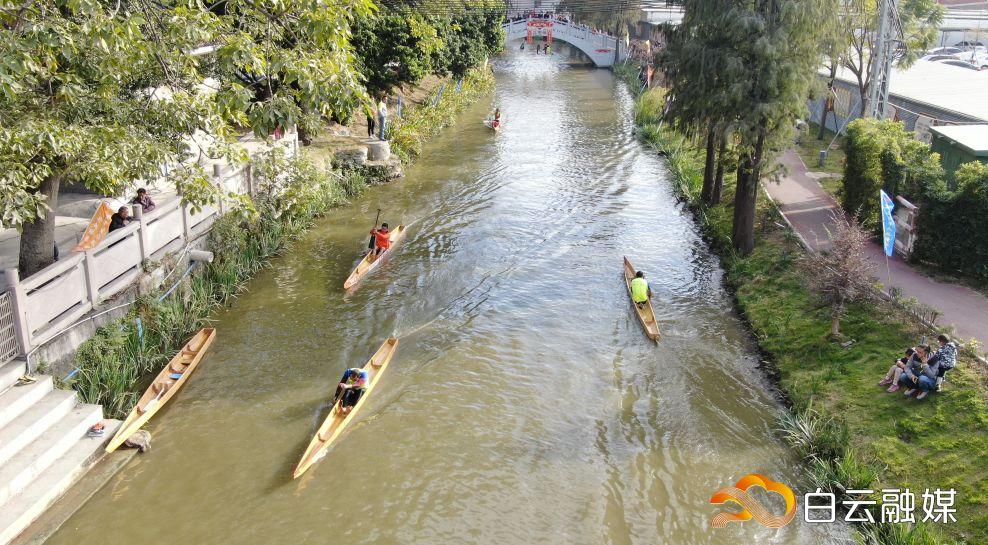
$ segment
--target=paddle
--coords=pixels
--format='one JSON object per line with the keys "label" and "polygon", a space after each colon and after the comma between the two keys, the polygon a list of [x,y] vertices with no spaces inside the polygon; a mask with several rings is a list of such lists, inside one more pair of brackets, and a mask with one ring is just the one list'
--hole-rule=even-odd
{"label": "paddle", "polygon": [[[375,236],[371,234],[368,246],[368,250],[375,250]],[[371,228],[375,228],[377,227],[381,212],[381,209],[377,209],[377,215],[374,224]]]}

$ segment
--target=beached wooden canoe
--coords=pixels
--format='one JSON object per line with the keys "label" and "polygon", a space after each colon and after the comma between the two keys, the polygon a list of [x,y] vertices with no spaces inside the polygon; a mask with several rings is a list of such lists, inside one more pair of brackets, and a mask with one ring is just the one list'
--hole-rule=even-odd
{"label": "beached wooden canoe", "polygon": [[359,282],[362,278],[377,266],[381,262],[390,255],[396,244],[403,236],[405,232],[405,226],[400,224],[397,228],[390,232],[389,237],[391,245],[388,249],[372,261],[372,257],[370,252],[361,260],[344,283],[344,289],[349,289]]}
{"label": "beached wooden canoe", "polygon": [[[657,340],[659,336],[659,330],[650,298],[642,308],[641,308],[632,301],[632,305],[648,337],[653,340]],[[626,256],[624,258],[624,276],[629,295],[629,300],[631,297],[631,281],[635,278],[636,270]]]}
{"label": "beached wooden canoe", "polygon": [[203,328],[193,336],[160,372],[136,404],[106,448],[106,452],[112,452],[137,431],[163,406],[169,401],[186,382],[199,363],[216,336],[215,328]]}
{"label": "beached wooden canoe", "polygon": [[363,368],[369,375],[368,381],[363,394],[347,415],[340,414],[340,401],[336,402],[320,427],[311,440],[306,450],[294,471],[293,478],[299,477],[325,454],[326,450],[340,435],[356,415],[368,398],[384,373],[397,347],[398,339],[393,337],[387,339]]}

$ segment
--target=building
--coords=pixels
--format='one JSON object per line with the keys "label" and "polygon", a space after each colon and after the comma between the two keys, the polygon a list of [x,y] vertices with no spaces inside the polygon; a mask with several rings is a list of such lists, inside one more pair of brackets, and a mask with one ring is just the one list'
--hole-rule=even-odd
{"label": "building", "polygon": [[[930,143],[930,127],[934,126],[988,123],[988,73],[940,63],[920,60],[907,70],[893,68],[890,83],[889,103],[885,113],[885,117],[902,121],[907,130],[915,131],[919,139]],[[829,96],[833,101],[835,115],[828,115],[826,122],[828,128],[841,133],[849,122],[861,115],[861,98],[856,77],[848,69],[840,69],[835,79],[833,93]],[[810,102],[810,121],[819,122],[826,96],[820,96]],[[821,68],[821,77],[826,78],[830,72]]]}
{"label": "building", "polygon": [[940,154],[941,162],[944,169],[949,183],[954,183],[954,175],[959,166],[968,162],[978,161],[988,164],[988,123],[978,125],[967,125],[931,127],[931,142],[932,150]]}

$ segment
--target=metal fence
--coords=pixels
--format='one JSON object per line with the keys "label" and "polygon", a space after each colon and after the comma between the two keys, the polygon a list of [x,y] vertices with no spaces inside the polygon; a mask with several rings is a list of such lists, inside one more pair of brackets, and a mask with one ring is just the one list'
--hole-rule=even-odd
{"label": "metal fence", "polygon": [[15,358],[19,354],[19,349],[15,329],[15,316],[13,307],[9,292],[0,293],[0,365],[5,364]]}

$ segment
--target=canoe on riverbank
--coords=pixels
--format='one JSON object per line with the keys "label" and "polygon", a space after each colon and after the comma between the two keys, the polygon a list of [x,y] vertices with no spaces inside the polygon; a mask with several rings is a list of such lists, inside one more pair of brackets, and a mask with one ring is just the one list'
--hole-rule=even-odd
{"label": "canoe on riverbank", "polygon": [[384,252],[375,259],[372,260],[372,256],[370,252],[361,260],[344,283],[344,289],[349,289],[359,282],[362,278],[377,266],[381,262],[390,255],[396,244],[403,236],[405,232],[405,225],[399,225],[395,230],[390,232],[389,238],[391,242],[391,246]]}
{"label": "canoe on riverbank", "polygon": [[631,297],[632,293],[631,288],[631,281],[635,278],[636,270],[626,256],[624,258],[624,276],[632,306],[636,313],[648,337],[653,341],[657,341],[659,336],[659,330],[652,305],[651,298],[641,307],[635,304]]}
{"label": "canoe on riverbank", "polygon": [[215,338],[216,332],[214,328],[203,328],[192,337],[161,371],[141,397],[106,448],[106,452],[112,452],[137,431],[163,406],[171,399],[184,384],[198,365],[208,348]]}
{"label": "canoe on riverbank", "polygon": [[396,349],[398,342],[397,338],[392,337],[387,339],[362,369],[368,372],[369,377],[363,393],[347,415],[340,414],[340,400],[335,403],[324,421],[311,440],[306,450],[294,471],[293,478],[297,478],[322,457],[326,450],[348,425],[364,404],[386,369]]}

